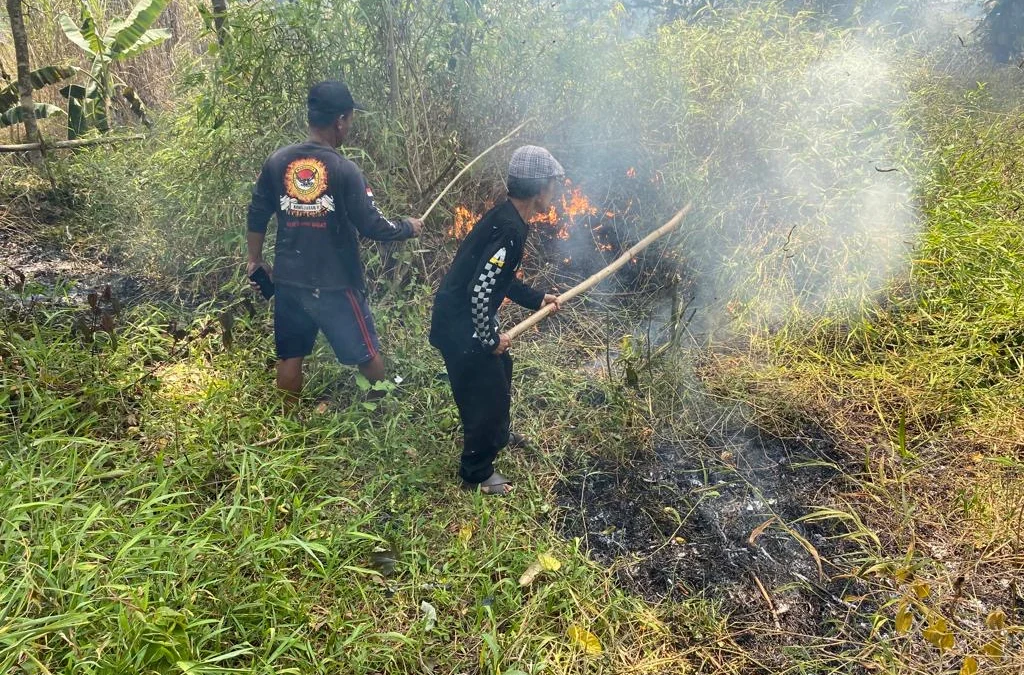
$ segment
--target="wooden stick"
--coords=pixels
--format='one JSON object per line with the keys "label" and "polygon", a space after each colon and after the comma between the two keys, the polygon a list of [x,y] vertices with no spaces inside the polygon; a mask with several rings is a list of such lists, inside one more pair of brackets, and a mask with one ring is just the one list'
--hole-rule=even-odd
{"label": "wooden stick", "polygon": [[44,144],[38,143],[29,143],[6,145],[0,145],[0,153],[24,152],[27,151],[44,149],[63,149],[74,148],[93,145],[115,143],[123,141],[130,141],[141,140],[146,137],[142,135],[131,135],[129,136],[109,137],[89,139],[82,139],[59,141]]}
{"label": "wooden stick", "polygon": [[489,147],[468,163],[447,185],[430,205],[419,220],[425,220],[453,185],[480,159],[496,148],[509,140],[532,120],[526,120],[498,141]]}
{"label": "wooden stick", "polygon": [[[649,234],[633,246],[608,266],[559,296],[560,303],[570,300],[590,290],[629,262],[635,255],[658,239],[677,228],[692,208],[692,201],[678,212],[664,225]],[[547,305],[508,331],[508,335],[511,340],[516,338],[551,314],[553,310],[553,305]]]}

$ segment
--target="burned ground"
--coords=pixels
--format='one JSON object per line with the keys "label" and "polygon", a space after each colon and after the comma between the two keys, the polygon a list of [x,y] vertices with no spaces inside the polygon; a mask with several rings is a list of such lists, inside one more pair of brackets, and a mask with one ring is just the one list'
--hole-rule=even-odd
{"label": "burned ground", "polygon": [[[18,292],[18,300],[52,305],[55,298],[66,296],[70,304],[83,304],[89,292],[108,285],[121,300],[134,303],[155,297],[151,281],[121,272],[97,247],[80,244],[67,225],[72,209],[59,195],[47,197],[10,196],[0,220],[0,279],[4,288]],[[162,296],[169,299],[171,294],[163,289]]]}
{"label": "burned ground", "polygon": [[832,443],[820,437],[778,439],[756,431],[746,430],[698,442],[662,446],[622,464],[596,458],[590,465],[571,468],[556,492],[563,511],[562,532],[569,537],[579,537],[593,559],[612,568],[620,587],[654,602],[702,597],[720,602],[738,627],[760,625],[758,631],[739,631],[737,641],[796,645],[814,637],[870,632],[870,626],[846,597],[859,594],[856,582],[840,578],[844,559],[854,552],[839,536],[844,532],[794,522],[840,487],[841,475],[831,461]]}

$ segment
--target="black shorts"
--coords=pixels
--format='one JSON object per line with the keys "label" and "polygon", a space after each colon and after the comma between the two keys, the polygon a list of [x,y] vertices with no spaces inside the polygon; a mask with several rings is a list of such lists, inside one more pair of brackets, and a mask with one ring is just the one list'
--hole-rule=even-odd
{"label": "black shorts", "polygon": [[318,331],[323,331],[339,362],[346,365],[359,365],[369,362],[379,354],[380,346],[370,310],[364,294],[350,289],[330,291],[323,291],[281,284],[275,288],[274,326],[277,357],[281,360],[309,356],[312,352]]}

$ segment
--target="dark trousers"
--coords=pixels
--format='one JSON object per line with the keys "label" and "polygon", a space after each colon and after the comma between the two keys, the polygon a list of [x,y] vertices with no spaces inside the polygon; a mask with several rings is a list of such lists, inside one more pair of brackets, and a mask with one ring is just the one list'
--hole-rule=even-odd
{"label": "dark trousers", "polygon": [[441,350],[444,360],[455,400],[459,410],[464,432],[464,439],[459,474],[462,479],[470,483],[479,483],[490,477],[494,471],[493,463],[500,450],[506,446],[509,438],[512,367],[512,360],[508,352],[499,356],[492,354],[454,354]]}

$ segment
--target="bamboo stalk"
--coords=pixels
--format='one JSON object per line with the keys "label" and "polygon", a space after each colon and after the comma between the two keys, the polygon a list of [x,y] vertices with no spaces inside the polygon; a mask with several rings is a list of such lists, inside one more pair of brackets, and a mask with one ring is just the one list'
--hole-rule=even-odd
{"label": "bamboo stalk", "polygon": [[509,140],[532,120],[526,120],[495,143],[482,152],[467,164],[447,185],[435,199],[420,218],[421,221],[425,221],[428,216],[454,184],[480,159],[496,148]]}
{"label": "bamboo stalk", "polygon": [[142,135],[132,135],[126,136],[58,141],[51,143],[29,143],[6,145],[0,145],[0,153],[22,152],[42,149],[45,145],[46,150],[53,149],[66,149],[94,145],[115,143],[123,141],[130,141],[141,140],[146,137]]}
{"label": "bamboo stalk", "polygon": [[[692,208],[692,201],[674,215],[671,220],[639,241],[613,262],[598,272],[559,296],[560,304],[588,291],[596,286],[626,264],[638,253],[663,236],[677,228]],[[506,332],[511,340],[516,338],[547,317],[553,312],[553,305],[547,305]]]}

